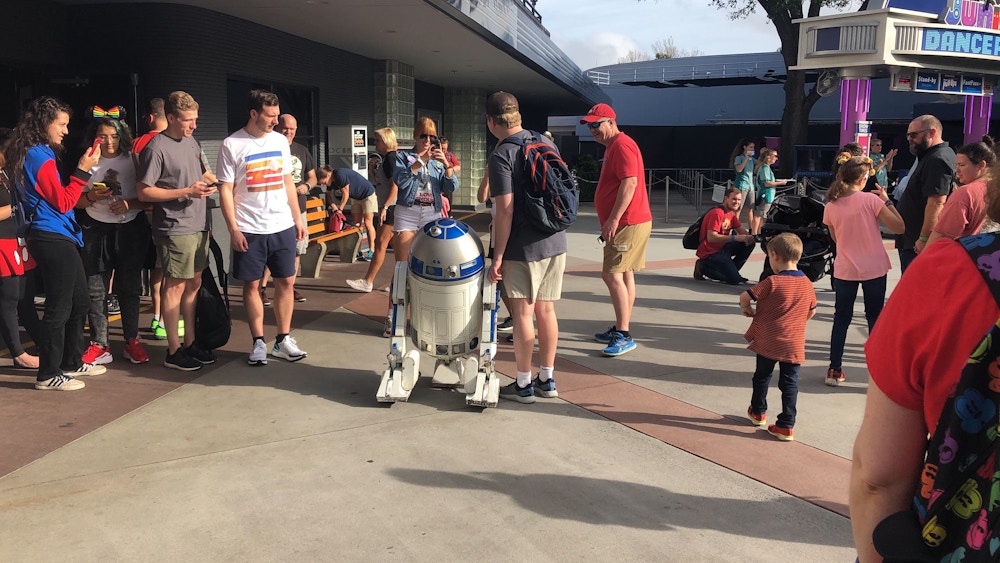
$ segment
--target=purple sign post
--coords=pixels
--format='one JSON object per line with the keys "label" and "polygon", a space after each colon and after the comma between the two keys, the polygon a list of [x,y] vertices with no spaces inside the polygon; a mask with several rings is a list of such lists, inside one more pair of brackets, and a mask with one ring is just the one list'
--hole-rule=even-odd
{"label": "purple sign post", "polygon": [[841,146],[854,141],[857,130],[857,123],[867,121],[867,114],[869,107],[871,83],[869,79],[844,79],[841,83],[841,94],[840,109],[842,116],[842,122],[840,134],[840,142]]}

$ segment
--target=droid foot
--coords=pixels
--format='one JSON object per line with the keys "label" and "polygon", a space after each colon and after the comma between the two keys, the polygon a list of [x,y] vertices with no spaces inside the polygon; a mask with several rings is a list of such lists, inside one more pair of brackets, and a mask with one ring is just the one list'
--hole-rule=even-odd
{"label": "droid foot", "polygon": [[484,373],[480,373],[476,379],[476,387],[474,392],[466,395],[466,404],[469,406],[474,406],[490,408],[497,406],[499,398],[499,378],[495,375],[488,375]]}

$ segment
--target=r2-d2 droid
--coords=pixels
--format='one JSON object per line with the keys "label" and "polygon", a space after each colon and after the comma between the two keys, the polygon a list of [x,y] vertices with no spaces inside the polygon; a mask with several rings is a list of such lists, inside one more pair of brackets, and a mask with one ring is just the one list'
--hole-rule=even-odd
{"label": "r2-d2 droid", "polygon": [[[449,218],[441,218],[427,224],[413,239],[407,262],[397,262],[390,296],[392,332],[387,368],[383,374],[377,394],[378,402],[406,402],[419,377],[420,352],[436,358],[432,383],[437,386],[464,389],[468,406],[496,407],[500,388],[494,368],[496,349],[496,286],[487,281],[482,241],[465,223]],[[410,326],[407,336],[407,312]],[[409,340],[414,348],[407,349]]]}

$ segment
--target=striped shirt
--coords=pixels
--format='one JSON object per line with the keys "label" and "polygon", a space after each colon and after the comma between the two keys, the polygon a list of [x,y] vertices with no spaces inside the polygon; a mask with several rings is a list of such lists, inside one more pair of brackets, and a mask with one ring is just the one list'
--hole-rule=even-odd
{"label": "striped shirt", "polygon": [[756,311],[751,324],[744,336],[749,343],[748,349],[762,356],[782,362],[801,364],[805,362],[805,331],[810,312],[816,308],[817,302],[812,282],[799,270],[786,270],[777,275],[773,275],[749,289],[748,293],[753,300],[757,302]]}

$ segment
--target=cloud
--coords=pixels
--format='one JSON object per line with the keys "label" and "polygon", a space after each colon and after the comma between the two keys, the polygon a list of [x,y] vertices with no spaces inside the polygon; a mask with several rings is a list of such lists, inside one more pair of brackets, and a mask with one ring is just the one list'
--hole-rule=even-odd
{"label": "cloud", "polygon": [[597,33],[587,34],[579,38],[570,38],[554,32],[552,35],[553,41],[583,69],[587,69],[599,66],[614,64],[631,50],[639,50],[649,53],[649,46],[642,46],[628,36],[618,33],[602,31]]}
{"label": "cloud", "polygon": [[761,12],[742,20],[730,20],[727,11],[716,9],[703,0],[646,0],[642,1],[620,0],[609,10],[609,2],[590,0],[546,0],[538,4],[544,23],[551,33],[553,41],[583,69],[615,63],[632,48],[649,52],[654,42],[672,37],[678,48],[689,50],[697,49],[705,54],[730,54],[776,51],[780,44],[774,27]]}

